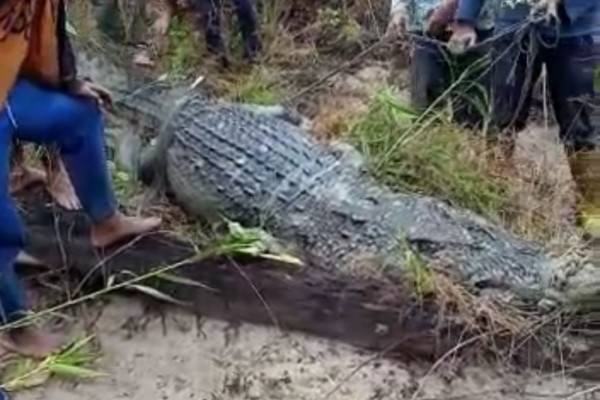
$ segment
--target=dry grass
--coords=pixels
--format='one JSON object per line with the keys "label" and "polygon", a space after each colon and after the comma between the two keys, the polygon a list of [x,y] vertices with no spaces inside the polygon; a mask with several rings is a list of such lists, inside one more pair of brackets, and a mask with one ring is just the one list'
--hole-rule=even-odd
{"label": "dry grass", "polygon": [[472,333],[479,334],[482,338],[517,337],[530,330],[535,322],[519,310],[510,306],[506,303],[490,297],[482,297],[474,294],[445,272],[437,270],[429,266],[410,248],[404,246],[404,262],[406,269],[405,275],[406,281],[411,287],[416,299],[420,301],[433,300],[437,304],[441,318],[452,318],[461,322]]}

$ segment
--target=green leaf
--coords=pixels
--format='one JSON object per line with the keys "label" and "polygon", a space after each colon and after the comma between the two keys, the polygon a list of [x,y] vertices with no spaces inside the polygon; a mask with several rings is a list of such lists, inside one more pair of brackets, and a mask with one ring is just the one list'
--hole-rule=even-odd
{"label": "green leaf", "polygon": [[9,365],[6,372],[2,378],[3,383],[2,387],[8,391],[16,391],[23,390],[39,386],[47,382],[50,377],[50,372],[40,364],[30,359],[19,359]]}
{"label": "green leaf", "polygon": [[74,365],[65,364],[59,363],[53,363],[48,366],[49,372],[57,376],[62,378],[75,379],[92,379],[100,377],[106,376],[106,374],[86,368]]}
{"label": "green leaf", "polygon": [[83,347],[92,341],[95,337],[94,335],[90,335],[79,340],[74,342],[68,347],[60,354],[55,357],[58,362],[63,362],[63,360],[73,358],[79,358],[83,357],[87,359],[90,357],[95,357],[90,353]]}

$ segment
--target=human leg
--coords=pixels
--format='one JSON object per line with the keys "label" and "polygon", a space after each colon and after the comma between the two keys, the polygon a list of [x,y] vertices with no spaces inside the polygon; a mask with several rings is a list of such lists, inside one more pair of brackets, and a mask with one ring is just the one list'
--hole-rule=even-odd
{"label": "human leg", "polygon": [[[481,126],[485,120],[489,107],[490,77],[490,56],[491,46],[484,45],[465,52],[464,54],[458,55],[452,57],[453,61],[449,69],[450,81],[453,85],[451,96],[455,121],[472,128]],[[490,30],[486,31],[478,31],[478,41],[484,41],[492,36],[493,32]]]}
{"label": "human leg", "polygon": [[537,45],[530,36],[526,36],[519,40],[513,35],[508,35],[497,40],[493,45],[491,62],[492,66],[491,89],[493,121],[496,127],[502,130],[508,129],[521,130],[525,127],[529,114],[534,83],[539,77],[541,72],[542,60],[537,50]]}
{"label": "human leg", "polygon": [[425,37],[415,35],[413,41],[412,56],[410,70],[411,68],[411,105],[419,112],[424,112],[444,93],[447,83],[447,59],[441,45]]}
{"label": "human leg", "polygon": [[25,153],[25,149],[23,144],[13,140],[12,150],[10,157],[11,164],[10,165],[10,193],[12,194],[17,193],[36,183],[42,183],[46,181],[46,174],[40,170],[26,165]]}
{"label": "human leg", "polygon": [[594,94],[594,64],[593,41],[591,35],[561,39],[555,48],[546,49],[545,61],[547,66],[550,94],[555,115],[560,128],[560,139],[568,149],[575,151],[592,150],[596,148],[599,134],[591,123],[592,101]]}
{"label": "human leg", "polygon": [[214,56],[218,58],[222,65],[225,66],[228,64],[227,60],[226,53],[221,31],[221,20],[220,16],[221,8],[221,0],[191,0],[191,4],[195,20],[198,26],[203,28],[205,36],[207,50]]}
{"label": "human leg", "polygon": [[[5,108],[0,113],[0,221],[3,221],[0,225],[0,323],[4,325],[17,322],[27,315],[27,308],[25,291],[21,282],[16,273],[14,266],[17,256],[24,245],[25,235],[15,204],[9,192],[9,183],[10,165],[9,156],[14,131],[14,127]],[[2,342],[3,346],[28,356],[41,357],[48,355],[61,345],[61,338],[53,335],[45,334],[36,328],[24,326],[8,330]]]}
{"label": "human leg", "polygon": [[261,44],[259,36],[259,25],[257,15],[252,0],[233,0],[238,21],[244,42],[244,56],[250,61],[254,61],[261,49]]}
{"label": "human leg", "polygon": [[119,212],[108,172],[104,144],[104,131],[101,114],[97,105],[89,100],[70,96],[60,92],[43,89],[25,80],[20,79],[12,90],[8,100],[17,125],[15,136],[20,139],[34,142],[56,148],[60,154],[83,209],[93,222],[92,237],[93,244],[100,247],[109,245],[121,239],[154,229],[160,224],[160,220],[152,218],[144,219],[127,217]]}
{"label": "human leg", "polygon": [[491,61],[490,94],[493,132],[495,133],[490,138],[492,142],[497,142],[508,160],[513,155],[515,142],[515,133],[525,128],[529,115],[534,84],[541,72],[542,59],[537,50],[537,44],[532,33],[518,39],[515,35],[506,35],[496,40],[492,46]]}
{"label": "human leg", "polygon": [[46,189],[56,203],[63,208],[67,210],[76,210],[81,209],[81,205],[64,165],[60,157],[60,153],[52,149],[45,149],[42,156],[42,161],[44,165],[46,173]]}
{"label": "human leg", "polygon": [[570,163],[572,174],[581,198],[578,211],[579,221],[585,232],[594,239],[600,239],[600,131],[591,123],[592,103],[594,95],[594,70],[595,62],[592,36],[577,37],[561,39],[555,48],[548,49],[546,59],[550,91],[554,112],[560,128],[560,137],[566,148]]}
{"label": "human leg", "polygon": [[43,150],[42,159],[44,166],[45,172],[27,165],[25,157],[25,149],[24,144],[14,140],[11,156],[10,189],[10,193],[18,193],[32,185],[38,183],[45,183],[47,191],[58,205],[68,210],[79,210],[81,206],[71,183],[59,154],[55,151],[49,150]]}

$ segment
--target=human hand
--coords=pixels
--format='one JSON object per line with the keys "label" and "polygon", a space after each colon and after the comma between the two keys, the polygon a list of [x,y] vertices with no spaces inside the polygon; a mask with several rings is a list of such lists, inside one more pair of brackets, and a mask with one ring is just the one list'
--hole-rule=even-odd
{"label": "human hand", "polygon": [[475,45],[477,39],[477,35],[474,26],[470,24],[460,23],[456,23],[451,26],[452,34],[448,42],[447,46],[450,52],[454,54],[462,54]]}
{"label": "human hand", "polygon": [[533,5],[531,11],[533,17],[538,18],[542,21],[548,24],[551,24],[559,21],[558,8],[559,4],[564,0],[536,0]]}
{"label": "human hand", "polygon": [[97,102],[102,106],[113,107],[113,99],[112,95],[110,91],[100,85],[84,80],[77,80],[71,84],[69,88],[69,92],[74,95],[91,99]]}
{"label": "human hand", "polygon": [[442,4],[433,10],[427,18],[425,30],[428,35],[435,37],[440,37],[446,30],[454,18],[454,15],[458,6],[458,0],[445,0]]}

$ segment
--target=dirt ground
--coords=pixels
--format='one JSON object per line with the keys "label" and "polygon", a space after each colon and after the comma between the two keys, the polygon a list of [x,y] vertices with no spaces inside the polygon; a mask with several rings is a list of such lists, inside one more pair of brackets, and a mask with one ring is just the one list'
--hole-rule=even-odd
{"label": "dirt ground", "polygon": [[282,334],[274,329],[244,324],[233,327],[222,321],[206,320],[198,324],[196,317],[179,310],[168,310],[165,317],[149,316],[141,300],[116,296],[111,298],[96,326],[103,354],[98,367],[109,376],[94,381],[76,384],[54,381],[41,388],[17,394],[16,400],[98,400],[103,399],[230,400],[301,400],[458,399],[514,400],[521,399],[564,399],[577,392],[577,383],[560,375],[548,376],[503,372],[501,367],[480,365],[452,374],[442,372],[430,374],[428,367],[385,360],[338,343],[298,334]]}

